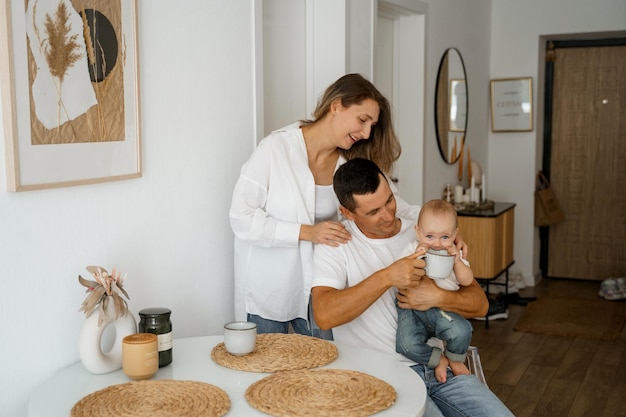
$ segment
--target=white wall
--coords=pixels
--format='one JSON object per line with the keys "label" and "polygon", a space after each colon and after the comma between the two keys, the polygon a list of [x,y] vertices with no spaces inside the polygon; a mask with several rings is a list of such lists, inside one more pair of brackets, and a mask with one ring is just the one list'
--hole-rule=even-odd
{"label": "white wall", "polygon": [[78,275],[88,276],[85,266],[95,264],[128,272],[126,287],[131,298],[129,305],[136,316],[140,309],[152,306],[171,307],[175,337],[220,333],[224,322],[232,318],[232,233],[227,219],[231,193],[242,163],[249,157],[254,141],[252,20],[253,0],[235,2],[187,0],[182,8],[163,0],[139,2],[139,32],[143,141],[143,178],[95,185],[16,193],[6,193],[4,147],[0,148],[0,274],[0,356],[4,361],[0,376],[0,417],[25,417],[28,394],[52,373],[78,360],[77,338],[85,315],[77,311],[85,295],[77,280]]}
{"label": "white wall", "polygon": [[[311,118],[318,99],[329,85],[346,72],[346,8],[345,3],[334,0],[264,0],[255,4],[262,4],[263,24],[263,62],[262,66],[265,103],[263,122],[263,136],[276,129],[298,120]],[[333,31],[328,31],[329,27],[337,28]]]}
{"label": "white wall", "polygon": [[[262,5],[263,13],[263,66],[263,81],[264,100],[263,137],[272,131],[292,123],[297,120],[309,118],[311,114],[307,114],[306,67],[306,13],[304,1],[282,0],[263,0]],[[280,102],[280,106],[270,104]]]}
{"label": "white wall", "polygon": [[[543,35],[574,34],[585,32],[598,32],[626,30],[626,2],[622,0],[603,0],[592,2],[585,0],[561,0],[555,1],[529,0],[522,2],[515,0],[494,0],[492,4],[491,65],[489,73],[492,78],[533,77],[534,119],[542,118],[537,109],[544,108],[539,100],[544,96],[537,94],[542,88],[538,81],[538,72],[544,65],[543,57],[539,53],[539,37]],[[506,133],[488,133],[488,150],[487,183],[491,199],[516,202],[515,235],[515,264],[513,269],[521,272],[527,282],[532,282],[539,273],[539,244],[538,231],[533,222],[533,195],[536,172],[540,169],[543,142],[541,125],[536,122],[534,132]],[[470,120],[474,117],[475,100],[470,94]],[[487,91],[489,85],[485,83],[480,87]],[[482,105],[487,106],[488,101],[484,101]]]}
{"label": "white wall", "polygon": [[[486,142],[488,113],[487,103],[488,95],[484,86],[488,84],[489,74],[490,12],[491,0],[485,0],[462,2],[455,0],[429,0],[426,39],[427,50],[426,61],[427,65],[426,90],[426,131],[424,154],[424,201],[434,198],[441,198],[443,189],[447,183],[458,184],[458,164],[448,166],[441,157],[436,140],[434,121],[435,90],[438,66],[444,51],[450,47],[456,47],[463,56],[467,74],[468,96],[468,126],[466,134],[466,147],[470,149],[472,158],[481,164],[484,169],[487,165],[487,146]],[[465,186],[469,186],[466,173]]]}

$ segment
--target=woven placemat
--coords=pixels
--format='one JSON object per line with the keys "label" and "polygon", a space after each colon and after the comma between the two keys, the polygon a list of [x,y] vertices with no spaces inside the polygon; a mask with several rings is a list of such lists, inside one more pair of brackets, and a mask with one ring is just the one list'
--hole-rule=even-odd
{"label": "woven placemat", "polygon": [[246,391],[245,398],[250,405],[258,410],[273,416],[282,417],[316,416],[321,417],[361,417],[368,416],[389,408],[396,401],[396,393],[393,387],[387,383],[370,375],[349,370],[321,369],[319,370],[298,370],[275,373],[251,385]]}
{"label": "woven placemat", "polygon": [[186,417],[222,417],[230,410],[230,400],[226,392],[211,384],[192,381],[172,380],[142,380],[111,386],[88,395],[77,402],[71,410],[71,417],[103,417],[122,416],[145,417],[171,417],[175,416]]}
{"label": "woven placemat", "polygon": [[237,356],[229,354],[226,350],[223,342],[218,344],[212,349],[211,357],[219,365],[233,369],[254,372],[273,372],[290,370],[314,368],[328,364],[337,358],[338,354],[337,348],[333,343],[313,337],[296,334],[287,334],[272,333],[258,335],[254,352],[244,356]]}

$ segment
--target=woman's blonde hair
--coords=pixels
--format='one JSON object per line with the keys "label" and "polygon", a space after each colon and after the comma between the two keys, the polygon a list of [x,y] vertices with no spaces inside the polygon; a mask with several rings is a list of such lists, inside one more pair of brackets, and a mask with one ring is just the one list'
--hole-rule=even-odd
{"label": "woman's blonde hair", "polygon": [[311,125],[325,117],[330,111],[331,103],[339,99],[343,107],[349,107],[356,104],[360,104],[366,99],[371,99],[377,102],[379,107],[379,115],[378,122],[372,128],[369,140],[361,140],[354,144],[349,150],[339,149],[340,153],[348,160],[359,157],[369,159],[376,163],[384,173],[390,173],[394,163],[399,158],[401,151],[401,147],[394,131],[390,105],[388,101],[376,88],[372,83],[359,74],[348,74],[343,76],[328,87],[319,101],[313,114],[313,120],[301,120],[302,126]]}

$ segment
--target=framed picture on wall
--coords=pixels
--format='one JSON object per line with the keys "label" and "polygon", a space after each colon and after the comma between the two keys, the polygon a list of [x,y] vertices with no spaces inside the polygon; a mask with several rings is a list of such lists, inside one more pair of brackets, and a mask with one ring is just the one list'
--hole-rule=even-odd
{"label": "framed picture on wall", "polygon": [[114,0],[105,2],[93,0],[0,0],[0,62],[3,118],[7,168],[7,191],[22,191],[69,186],[141,177],[141,147],[137,31],[137,0]]}
{"label": "framed picture on wall", "polygon": [[493,132],[533,131],[532,85],[532,78],[508,78],[506,79],[495,79],[491,80],[491,124]]}

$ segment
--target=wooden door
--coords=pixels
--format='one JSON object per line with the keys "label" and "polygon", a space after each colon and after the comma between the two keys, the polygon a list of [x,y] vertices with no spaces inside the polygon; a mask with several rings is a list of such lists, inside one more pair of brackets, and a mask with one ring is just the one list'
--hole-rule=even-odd
{"label": "wooden door", "polygon": [[626,46],[597,46],[593,47],[557,48],[554,62],[551,146],[549,168],[551,183],[566,214],[565,221],[549,227],[548,260],[548,277],[601,280],[611,277],[626,276]]}

